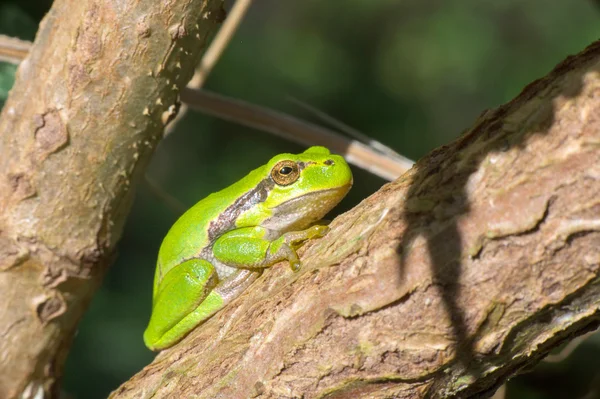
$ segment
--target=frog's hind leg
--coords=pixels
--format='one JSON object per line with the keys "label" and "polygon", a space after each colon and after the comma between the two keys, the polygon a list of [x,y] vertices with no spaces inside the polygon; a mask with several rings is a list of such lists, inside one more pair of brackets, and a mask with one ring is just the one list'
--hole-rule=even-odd
{"label": "frog's hind leg", "polygon": [[[154,300],[151,318],[148,326],[144,333],[144,339],[146,346],[153,350],[159,350],[172,346],[203,320],[207,318],[222,307],[220,297],[215,295],[213,290],[219,282],[215,269],[211,263],[202,259],[190,259],[171,269],[162,279]],[[204,312],[197,311],[204,308]]]}

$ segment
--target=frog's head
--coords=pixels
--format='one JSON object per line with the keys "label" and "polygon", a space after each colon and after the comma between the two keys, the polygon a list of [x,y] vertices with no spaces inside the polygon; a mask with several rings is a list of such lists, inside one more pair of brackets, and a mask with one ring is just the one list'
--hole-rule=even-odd
{"label": "frog's head", "polygon": [[353,180],[351,170],[342,156],[331,154],[327,148],[317,146],[311,147],[301,154],[280,154],[272,158],[264,167],[264,173],[268,173],[271,187],[267,198],[263,205],[269,216],[260,224],[264,227],[281,231],[304,227],[322,218],[330,210],[342,200],[352,186]]}

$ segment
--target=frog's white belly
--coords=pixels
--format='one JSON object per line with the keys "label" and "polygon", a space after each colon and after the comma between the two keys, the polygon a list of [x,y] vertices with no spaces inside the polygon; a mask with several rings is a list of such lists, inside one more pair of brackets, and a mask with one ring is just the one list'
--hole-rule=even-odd
{"label": "frog's white belly", "polygon": [[210,251],[211,254],[206,254],[203,258],[210,262],[214,267],[216,271],[220,281],[226,279],[232,275],[240,269],[232,267],[225,264],[217,260],[212,253],[212,251]]}

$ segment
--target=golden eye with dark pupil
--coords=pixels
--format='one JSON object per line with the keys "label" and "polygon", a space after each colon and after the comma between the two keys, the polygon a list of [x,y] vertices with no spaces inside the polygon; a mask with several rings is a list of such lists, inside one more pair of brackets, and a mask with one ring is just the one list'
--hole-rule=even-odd
{"label": "golden eye with dark pupil", "polygon": [[281,186],[285,186],[294,183],[299,177],[299,170],[298,166],[295,161],[288,160],[284,160],[279,162],[272,168],[271,173],[271,177],[275,183]]}

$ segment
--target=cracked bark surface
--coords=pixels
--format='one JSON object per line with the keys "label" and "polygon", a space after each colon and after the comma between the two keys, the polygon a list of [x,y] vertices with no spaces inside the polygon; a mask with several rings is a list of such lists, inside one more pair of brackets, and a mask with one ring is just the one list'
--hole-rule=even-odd
{"label": "cracked bark surface", "polygon": [[153,362],[114,392],[110,398],[297,398],[417,398],[486,397],[511,376],[539,361],[549,350],[575,336],[597,327],[600,316],[600,41],[565,61],[546,77],[531,84],[513,101],[481,115],[470,130],[455,142],[432,152],[401,178],[389,184],[332,223],[332,230],[326,238],[308,244],[303,253],[303,269],[294,275],[284,263],[269,270],[240,297],[175,346],[160,353]]}
{"label": "cracked bark surface", "polygon": [[19,67],[16,82],[1,114],[0,123],[0,296],[0,398],[29,397],[43,392],[56,395],[63,363],[78,321],[110,262],[132,199],[133,190],[167,123],[177,110],[179,89],[185,87],[207,41],[222,17],[222,2],[209,0],[135,1],[56,0],[41,24],[32,51]]}

